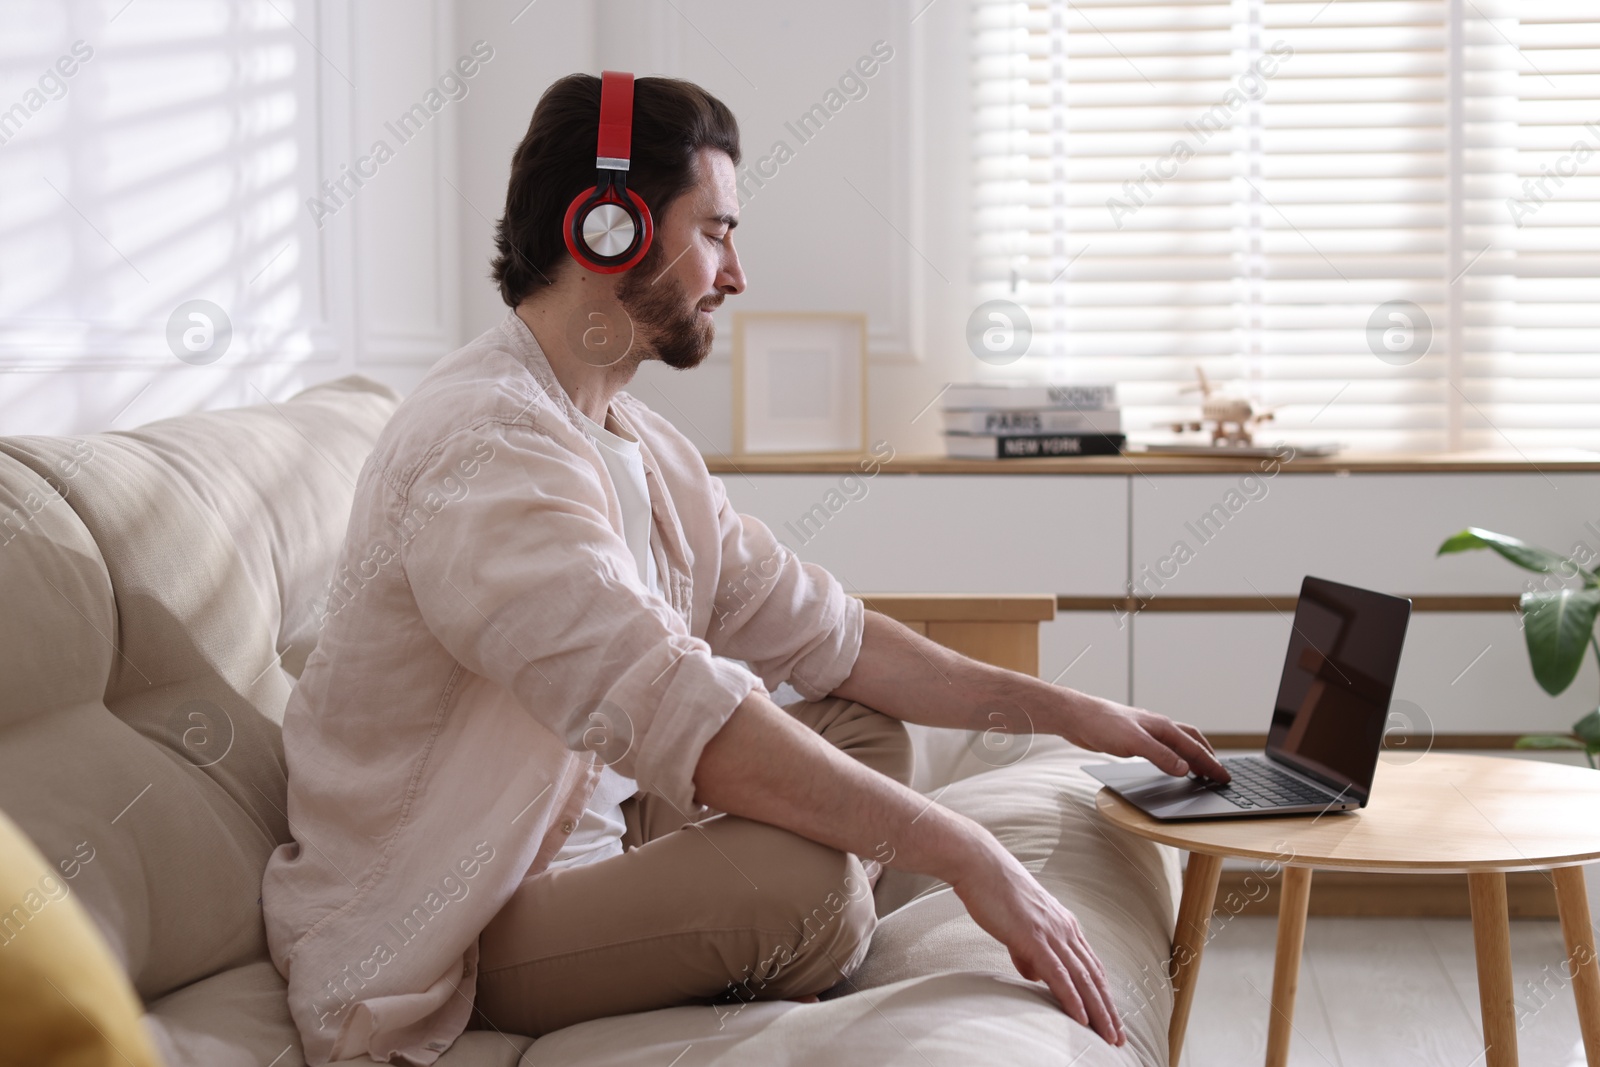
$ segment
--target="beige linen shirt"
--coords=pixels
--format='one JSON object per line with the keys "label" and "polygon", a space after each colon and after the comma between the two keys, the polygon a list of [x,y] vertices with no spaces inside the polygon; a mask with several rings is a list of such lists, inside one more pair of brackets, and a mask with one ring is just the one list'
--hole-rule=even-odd
{"label": "beige linen shirt", "polygon": [[429,1065],[465,1030],[475,989],[479,933],[525,879],[541,872],[574,827],[606,764],[696,818],[712,813],[695,799],[692,775],[703,747],[750,691],[788,681],[806,699],[821,699],[846,679],[859,653],[865,609],[822,567],[801,561],[758,520],[735,512],[695,446],[664,419],[624,391],[611,401],[611,417],[641,441],[655,534],[650,543],[665,594],[645,587],[624,538],[621,507],[597,447],[525,323],[509,312],[501,324],[440,361],[395,412],[362,470],[317,645],[289,699],[283,725],[292,841],[272,853],[261,894],[269,946],[311,1067],[364,1054],[381,1061]]}

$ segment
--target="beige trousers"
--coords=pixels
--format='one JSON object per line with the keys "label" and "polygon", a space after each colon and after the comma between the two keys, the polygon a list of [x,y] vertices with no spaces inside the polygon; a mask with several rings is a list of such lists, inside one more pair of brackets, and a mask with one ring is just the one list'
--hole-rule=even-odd
{"label": "beige trousers", "polygon": [[[468,1029],[491,1028],[535,1037],[588,1019],[687,1004],[718,1004],[725,1019],[751,1000],[805,996],[829,989],[863,962],[876,921],[872,892],[860,859],[771,825],[723,813],[691,823],[658,795],[640,793],[621,804],[627,825],[621,857],[529,876],[482,932],[475,1009]],[[861,704],[834,697],[791,703],[785,709],[845,754],[908,785],[913,769],[910,742],[902,722]]]}

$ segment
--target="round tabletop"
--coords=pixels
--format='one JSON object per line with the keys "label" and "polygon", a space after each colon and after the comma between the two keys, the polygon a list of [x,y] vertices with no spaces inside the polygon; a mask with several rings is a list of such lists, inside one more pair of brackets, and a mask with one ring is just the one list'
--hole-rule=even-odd
{"label": "round tabletop", "polygon": [[1528,759],[1433,753],[1379,761],[1367,807],[1357,811],[1310,816],[1277,816],[1165,822],[1154,819],[1103,787],[1095,800],[1100,813],[1112,823],[1139,836],[1204,854],[1270,860],[1291,866],[1373,871],[1455,872],[1536,870],[1581,864],[1600,859],[1600,770]]}

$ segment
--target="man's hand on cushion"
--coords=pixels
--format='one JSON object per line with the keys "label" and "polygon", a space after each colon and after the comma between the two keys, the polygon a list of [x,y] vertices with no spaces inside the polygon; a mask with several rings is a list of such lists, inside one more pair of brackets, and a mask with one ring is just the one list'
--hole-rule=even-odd
{"label": "man's hand on cushion", "polygon": [[977,861],[951,879],[952,888],[978,926],[1005,945],[1018,972],[1027,981],[1043,981],[1066,1014],[1116,1047],[1125,1044],[1126,1034],[1112,997],[1104,967],[1088,943],[1075,915],[1047,892],[1022,864],[985,832],[982,846],[974,850]]}

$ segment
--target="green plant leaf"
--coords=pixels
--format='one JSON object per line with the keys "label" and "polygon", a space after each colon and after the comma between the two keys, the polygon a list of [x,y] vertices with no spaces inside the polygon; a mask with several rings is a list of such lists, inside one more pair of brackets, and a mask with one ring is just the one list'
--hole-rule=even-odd
{"label": "green plant leaf", "polygon": [[1586,748],[1584,743],[1571,737],[1562,735],[1526,735],[1518,738],[1514,743],[1514,749],[1534,749],[1547,750],[1551,749],[1582,750]]}
{"label": "green plant leaf", "polygon": [[1509,536],[1473,527],[1462,531],[1448,538],[1440,545],[1436,555],[1441,555],[1488,548],[1496,552],[1509,561],[1525,569],[1542,573],[1558,573],[1566,559],[1556,553]]}
{"label": "green plant leaf", "polygon": [[1520,601],[1527,647],[1535,678],[1548,694],[1558,695],[1570,685],[1579,669],[1592,636],[1597,612],[1600,608],[1600,589],[1585,588],[1523,593]]}
{"label": "green plant leaf", "polygon": [[1573,733],[1593,748],[1600,745],[1600,708],[1588,713],[1573,725]]}

